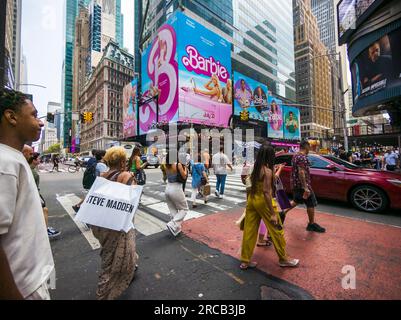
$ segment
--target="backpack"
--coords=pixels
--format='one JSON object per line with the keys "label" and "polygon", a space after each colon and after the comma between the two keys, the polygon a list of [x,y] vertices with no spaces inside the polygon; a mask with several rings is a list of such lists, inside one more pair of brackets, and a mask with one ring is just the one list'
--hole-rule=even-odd
{"label": "backpack", "polygon": [[93,184],[96,179],[96,170],[97,162],[94,162],[93,164],[87,167],[84,173],[83,178],[83,188],[89,190],[92,186]]}

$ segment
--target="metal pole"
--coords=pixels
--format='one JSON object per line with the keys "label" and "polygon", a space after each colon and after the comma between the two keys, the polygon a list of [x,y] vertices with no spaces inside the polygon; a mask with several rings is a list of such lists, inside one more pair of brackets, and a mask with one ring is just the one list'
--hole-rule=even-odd
{"label": "metal pole", "polygon": [[[344,144],[344,148],[347,153],[348,151],[349,146],[348,141],[347,122],[346,117],[345,98],[345,96],[346,92],[347,94],[348,88],[346,91],[342,92],[342,97],[341,105],[343,120],[343,124]],[[338,53],[339,59],[339,69],[341,70],[342,61],[341,59],[341,55],[342,54]],[[343,84],[342,77],[340,77],[341,87],[341,92],[343,89]]]}
{"label": "metal pole", "polygon": [[156,100],[156,122],[158,125],[159,121],[159,96],[157,93]]}
{"label": "metal pole", "polygon": [[1,0],[0,3],[0,89],[3,89],[5,85],[5,42],[6,22],[6,18],[7,0]]}

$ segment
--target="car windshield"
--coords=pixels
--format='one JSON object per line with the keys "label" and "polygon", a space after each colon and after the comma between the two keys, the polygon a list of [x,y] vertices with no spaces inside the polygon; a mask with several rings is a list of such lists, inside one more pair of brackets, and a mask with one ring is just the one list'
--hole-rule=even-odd
{"label": "car windshield", "polygon": [[323,157],[336,163],[337,164],[341,165],[349,169],[358,169],[361,167],[356,165],[355,165],[351,163],[341,159],[334,156],[326,155],[327,156],[323,156]]}

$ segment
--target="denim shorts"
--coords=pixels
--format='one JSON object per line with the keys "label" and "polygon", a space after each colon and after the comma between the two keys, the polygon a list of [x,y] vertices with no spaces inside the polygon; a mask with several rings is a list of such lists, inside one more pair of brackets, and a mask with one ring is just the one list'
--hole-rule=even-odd
{"label": "denim shorts", "polygon": [[307,208],[313,208],[317,207],[317,199],[312,189],[310,195],[305,201],[304,197],[303,199],[304,189],[294,189],[293,192],[294,201],[298,204],[305,204]]}

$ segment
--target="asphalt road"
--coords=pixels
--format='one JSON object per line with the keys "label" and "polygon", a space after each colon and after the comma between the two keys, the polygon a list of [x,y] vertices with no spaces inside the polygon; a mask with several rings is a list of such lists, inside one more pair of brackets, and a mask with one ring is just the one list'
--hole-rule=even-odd
{"label": "asphalt road", "polygon": [[[137,247],[140,257],[140,268],[134,285],[129,288],[121,299],[312,299],[309,293],[282,280],[275,278],[260,271],[248,273],[238,270],[238,260],[217,251],[183,236],[174,240],[165,228],[166,216],[163,192],[165,187],[161,182],[161,173],[159,169],[147,169],[147,183],[140,208],[141,214],[141,228],[138,228]],[[41,192],[47,202],[49,209],[49,224],[62,232],[60,238],[51,242],[56,265],[56,290],[51,291],[52,299],[94,299],[97,281],[97,273],[100,263],[99,250],[84,237],[83,233],[72,219],[73,215],[69,206],[86,195],[82,191],[81,181],[83,173],[53,173],[41,172]],[[238,175],[230,175],[227,184],[226,198],[219,200],[212,194],[207,205],[201,203],[197,209],[190,212],[191,219],[232,208],[237,208],[245,205],[245,193]],[[319,200],[318,210],[327,213],[401,227],[401,212],[390,211],[382,215],[366,213],[355,210],[352,206],[331,201]],[[190,195],[190,181],[187,187],[187,196]],[[176,284],[177,289],[172,290]]]}

